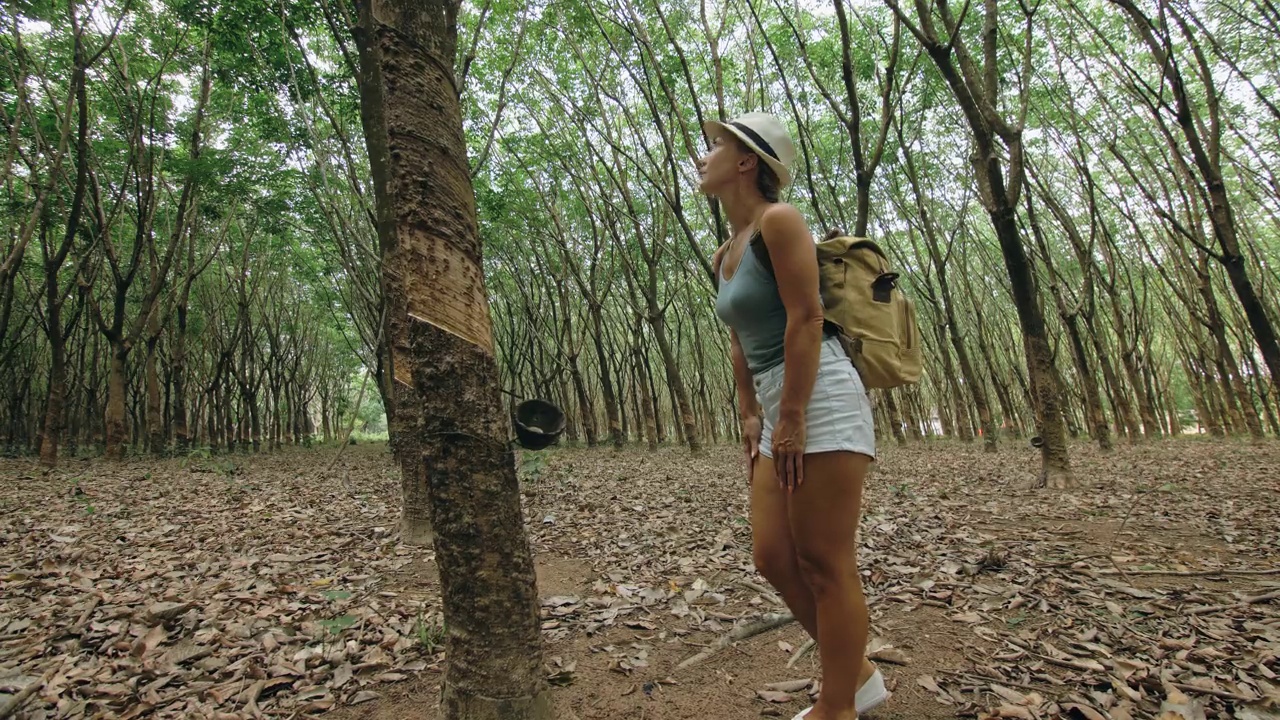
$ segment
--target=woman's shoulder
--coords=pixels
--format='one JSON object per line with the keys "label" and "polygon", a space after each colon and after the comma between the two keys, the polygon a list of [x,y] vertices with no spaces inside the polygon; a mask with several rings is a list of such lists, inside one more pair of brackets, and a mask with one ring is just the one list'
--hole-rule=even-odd
{"label": "woman's shoulder", "polygon": [[781,201],[769,203],[761,213],[762,222],[766,218],[773,217],[777,217],[793,215],[797,217],[803,217],[798,209],[791,203]]}
{"label": "woman's shoulder", "polygon": [[772,203],[761,213],[759,223],[759,230],[762,237],[768,244],[796,242],[802,239],[812,242],[807,223],[804,217],[796,207],[787,202]]}

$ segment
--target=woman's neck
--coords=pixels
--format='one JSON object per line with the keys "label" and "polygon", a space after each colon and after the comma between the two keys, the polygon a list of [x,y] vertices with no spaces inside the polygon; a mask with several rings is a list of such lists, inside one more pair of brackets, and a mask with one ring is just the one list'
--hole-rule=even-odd
{"label": "woman's neck", "polygon": [[735,191],[721,195],[719,200],[729,222],[731,230],[734,236],[744,231],[755,222],[764,206],[768,204],[766,200],[757,193],[747,192],[742,188],[736,188]]}

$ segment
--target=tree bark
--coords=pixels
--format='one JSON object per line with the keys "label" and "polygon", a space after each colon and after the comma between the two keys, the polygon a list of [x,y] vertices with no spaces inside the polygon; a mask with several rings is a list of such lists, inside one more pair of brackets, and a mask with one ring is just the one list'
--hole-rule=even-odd
{"label": "tree bark", "polygon": [[55,335],[50,335],[51,355],[51,362],[49,378],[49,387],[43,429],[41,437],[40,458],[42,465],[51,468],[57,465],[59,442],[62,428],[63,406],[66,388],[66,380],[65,339],[61,337],[60,314],[52,311],[47,318],[53,325]]}
{"label": "tree bark", "polygon": [[144,370],[145,375],[144,379],[146,392],[146,411],[147,451],[153,454],[163,454],[165,447],[162,400],[158,370],[157,346],[160,335],[156,334],[146,338],[146,352]]}
{"label": "tree bark", "polygon": [[1198,288],[1206,307],[1206,327],[1212,336],[1217,354],[1217,367],[1224,396],[1227,400],[1234,425],[1246,427],[1254,440],[1263,438],[1261,420],[1241,377],[1239,366],[1226,336],[1225,321],[1221,314],[1213,287],[1207,256],[1202,255],[1197,268]]}
{"label": "tree bark", "polygon": [[173,400],[173,431],[177,452],[182,453],[189,449],[192,443],[191,430],[188,424],[186,368],[186,339],[188,310],[185,303],[180,302],[177,307],[177,327],[174,339],[173,356],[171,362],[171,370],[173,378],[172,396]]}
{"label": "tree bark", "polygon": [[126,412],[126,388],[128,348],[118,341],[113,341],[108,344],[110,356],[110,367],[108,375],[108,387],[104,421],[106,447],[104,456],[108,459],[122,459],[124,455],[124,445],[127,439]]}
{"label": "tree bark", "polygon": [[549,720],[552,716],[550,697],[542,675],[542,652],[534,567],[522,517],[519,489],[500,392],[482,265],[482,253],[453,67],[457,35],[457,1],[365,0],[360,3],[360,23],[367,34],[369,67],[361,91],[375,97],[365,126],[372,154],[386,152],[373,166],[380,235],[387,246],[397,248],[387,271],[398,278],[388,307],[405,309],[407,365],[422,410],[422,459],[433,521],[447,631],[443,707],[447,720]]}
{"label": "tree bark", "polygon": [[654,314],[652,307],[649,319],[663,362],[668,384],[674,396],[675,404],[674,411],[679,413],[678,424],[683,436],[683,442],[687,443],[691,451],[696,453],[702,449],[689,398],[689,394],[682,377],[679,366],[666,332],[665,318],[662,313]]}
{"label": "tree bark", "polygon": [[[947,84],[969,126],[975,145],[971,160],[983,203],[1001,247],[1023,336],[1038,433],[1043,441],[1041,449],[1042,468],[1038,485],[1061,489],[1073,484],[1060,406],[1061,400],[1053,369],[1053,359],[1028,257],[1016,222],[1019,193],[1024,179],[1022,133],[1022,116],[1009,123],[997,115],[1000,72],[995,63],[998,37],[997,0],[985,0],[982,31],[983,62],[974,61],[962,39],[964,16],[955,19],[945,2],[938,5],[949,41],[941,41],[930,10],[922,0],[915,0],[920,27],[915,26],[893,0],[887,2],[922,45]],[[1030,73],[1030,57],[1028,53],[1022,71],[1024,102]],[[1008,157],[1008,171],[1004,170],[996,139],[1002,141]],[[1027,15],[1026,32],[1030,38],[1032,10],[1023,5]]]}
{"label": "tree bark", "polygon": [[600,377],[610,437],[610,441],[616,450],[621,450],[624,445],[624,428],[620,417],[621,407],[613,381],[613,377],[603,343],[603,326],[602,313],[599,304],[591,303],[589,307],[593,326],[593,340]]}
{"label": "tree bark", "polygon": [[374,0],[363,0],[359,3],[360,20],[354,31],[360,66],[360,113],[377,197],[376,218],[384,309],[381,346],[377,351],[383,356],[386,373],[384,400],[388,423],[389,444],[400,468],[402,496],[401,539],[408,545],[429,546],[434,538],[425,472],[422,463],[421,428],[423,401],[416,394],[412,379],[411,355],[408,351],[408,317],[404,251],[399,242],[390,205],[382,200],[386,195],[390,160],[384,102],[384,88],[379,64],[381,60],[370,7]]}

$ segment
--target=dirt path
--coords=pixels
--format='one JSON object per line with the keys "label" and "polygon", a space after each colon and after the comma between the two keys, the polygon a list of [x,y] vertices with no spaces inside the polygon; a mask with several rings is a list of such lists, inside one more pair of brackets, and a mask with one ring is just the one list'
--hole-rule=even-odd
{"label": "dirt path", "polygon": [[[0,465],[0,678],[7,692],[41,677],[47,685],[26,703],[24,717],[289,717],[434,719],[443,655],[433,554],[395,542],[397,478],[382,446],[354,447],[333,477],[318,477],[330,452],[126,464],[86,463],[73,471],[44,476],[19,460]],[[1192,718],[1201,703],[1209,717],[1275,718],[1280,630],[1277,474],[1280,446],[1183,441],[1121,450],[1108,458],[1080,445],[1072,459],[1088,486],[1066,494],[1028,490],[1037,465],[1032,450],[1010,447],[995,455],[953,444],[886,450],[869,484],[861,551],[876,648],[895,698],[871,717],[907,720],[958,717],[1156,718],[1164,704]],[[743,641],[686,670],[676,666],[734,628],[778,610],[751,564],[744,489],[736,450],[722,447],[695,458],[676,448],[657,453],[559,450],[520,463],[543,608],[548,665],[561,718],[655,720],[790,717],[809,703],[805,689],[770,703],[758,693],[772,683],[820,677],[813,654],[786,666],[806,638],[795,623]]]}

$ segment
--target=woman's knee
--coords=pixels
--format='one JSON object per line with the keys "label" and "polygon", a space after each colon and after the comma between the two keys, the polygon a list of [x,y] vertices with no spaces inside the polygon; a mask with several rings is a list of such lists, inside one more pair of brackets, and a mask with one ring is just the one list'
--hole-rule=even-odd
{"label": "woman's knee", "polygon": [[813,594],[818,597],[830,592],[845,592],[856,587],[859,581],[856,552],[852,550],[837,550],[821,547],[798,547],[796,554],[796,558],[800,575]]}
{"label": "woman's knee", "polygon": [[785,582],[789,578],[794,576],[796,572],[795,568],[796,562],[794,551],[790,544],[779,540],[762,540],[755,543],[753,549],[753,562],[758,572],[776,586],[779,581]]}

